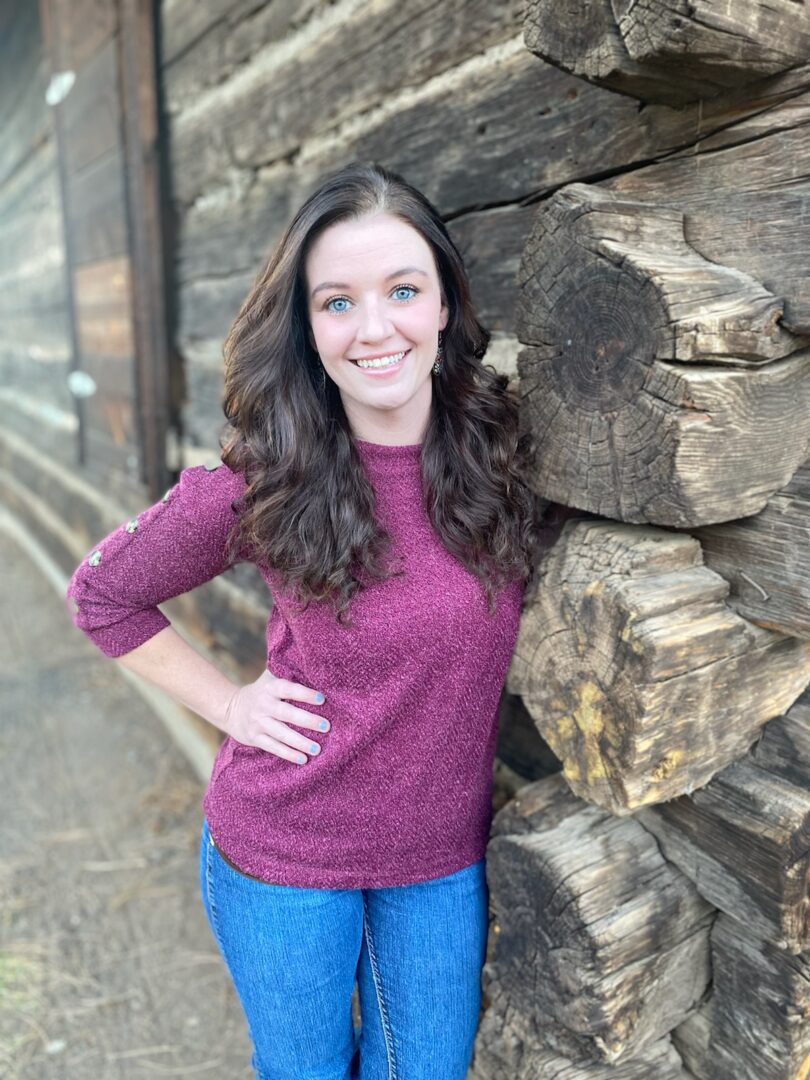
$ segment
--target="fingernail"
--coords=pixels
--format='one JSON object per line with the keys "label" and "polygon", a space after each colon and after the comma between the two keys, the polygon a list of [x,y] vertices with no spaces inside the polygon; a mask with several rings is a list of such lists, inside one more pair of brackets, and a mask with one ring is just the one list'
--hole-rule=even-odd
{"label": "fingernail", "polygon": [[328,727],[328,724],[326,720],[321,720],[318,726],[320,731],[326,731]]}
{"label": "fingernail", "polygon": [[309,752],[312,754],[316,754],[318,752],[319,748],[317,744],[313,743],[311,743],[309,748]]}
{"label": "fingernail", "polygon": [[298,754],[297,759],[297,763],[302,764],[306,763],[306,757],[302,754]]}
{"label": "fingernail", "polygon": [[317,691],[315,698],[316,703],[320,704],[325,701],[325,696],[321,693]]}

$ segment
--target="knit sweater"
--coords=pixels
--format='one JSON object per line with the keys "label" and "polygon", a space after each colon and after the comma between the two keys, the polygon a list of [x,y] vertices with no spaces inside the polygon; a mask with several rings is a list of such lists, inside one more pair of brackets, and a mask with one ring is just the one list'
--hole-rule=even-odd
{"label": "knit sweater", "polygon": [[[323,888],[384,887],[423,881],[456,871],[484,857],[492,818],[492,775],[500,698],[517,635],[525,584],[514,579],[497,594],[495,615],[488,614],[484,585],[443,546],[422,505],[421,444],[393,446],[353,440],[375,493],[377,518],[390,533],[405,576],[372,583],[357,592],[350,603],[351,626],[341,626],[328,602],[313,601],[304,612],[275,570],[256,564],[274,600],[266,628],[267,666],[273,674],[324,692],[324,704],[295,703],[331,722],[328,733],[297,726],[295,730],[320,742],[321,752],[300,765],[227,736],[219,749],[201,804],[215,844],[228,861],[247,874],[270,883]],[[66,595],[74,601],[73,621],[107,657],[124,655],[171,623],[156,606],[226,571],[225,540],[235,515],[231,504],[245,489],[245,479],[222,464],[215,468],[188,467],[164,498],[104,538],[73,573]]]}

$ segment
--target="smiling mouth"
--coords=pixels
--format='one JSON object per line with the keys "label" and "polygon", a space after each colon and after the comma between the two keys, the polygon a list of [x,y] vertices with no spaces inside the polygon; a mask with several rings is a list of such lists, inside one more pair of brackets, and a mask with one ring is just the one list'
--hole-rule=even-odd
{"label": "smiling mouth", "polygon": [[390,356],[378,358],[370,361],[352,360],[350,362],[366,371],[382,371],[397,368],[404,360],[411,350],[407,349],[390,355]]}

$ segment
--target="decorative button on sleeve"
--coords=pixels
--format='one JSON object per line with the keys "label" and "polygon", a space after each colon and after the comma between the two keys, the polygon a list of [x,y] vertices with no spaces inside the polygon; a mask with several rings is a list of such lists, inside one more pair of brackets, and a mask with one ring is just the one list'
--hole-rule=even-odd
{"label": "decorative button on sleeve", "polygon": [[171,623],[157,605],[221,575],[232,563],[248,558],[243,551],[233,560],[228,557],[227,538],[236,518],[235,503],[247,488],[243,477],[221,463],[214,469],[196,465],[182,470],[178,481],[159,501],[136,515],[98,542],[91,554],[74,570],[65,595],[77,605],[71,621],[107,656],[120,656],[132,650]]}

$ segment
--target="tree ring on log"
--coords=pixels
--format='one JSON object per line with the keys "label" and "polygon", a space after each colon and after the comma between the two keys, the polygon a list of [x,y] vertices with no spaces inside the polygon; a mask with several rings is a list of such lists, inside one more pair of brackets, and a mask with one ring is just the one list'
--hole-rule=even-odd
{"label": "tree ring on log", "polygon": [[784,303],[743,271],[708,261],[685,240],[683,214],[675,208],[642,202],[582,183],[561,188],[537,213],[521,259],[515,320],[518,337],[526,346],[517,357],[525,429],[533,431],[537,453],[529,476],[538,494],[552,501],[627,522],[690,528],[757,514],[806,457],[810,436],[810,352],[779,324]]}
{"label": "tree ring on log", "polygon": [[[573,797],[558,774],[525,786],[494,818],[488,854],[493,906],[501,932],[495,937],[483,984],[490,1001],[509,1004],[501,1031],[523,1038],[529,1047],[545,1046],[570,1059],[563,1069],[506,1071],[491,1074],[511,1077],[609,1075],[611,1070],[592,1070],[592,1063],[620,1064],[634,1065],[642,1052],[694,1009],[710,979],[709,933],[716,912],[682,873],[666,862],[655,839],[632,817],[620,822]],[[654,1069],[636,1074],[660,1079],[671,1074]]]}
{"label": "tree ring on log", "polygon": [[[581,265],[568,270],[569,289],[549,311],[545,327],[554,380],[560,396],[567,402],[587,411],[610,413],[634,403],[647,378],[647,370],[658,350],[661,328],[666,322],[663,304],[648,280],[641,282],[603,261],[590,257]],[[588,312],[587,321],[582,318],[583,310]]]}

